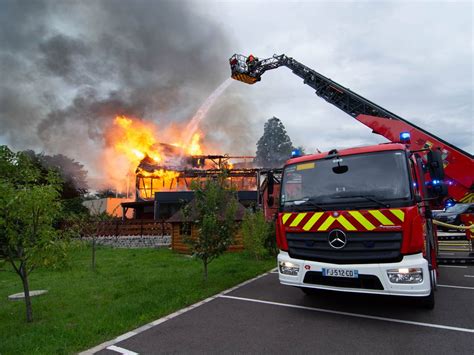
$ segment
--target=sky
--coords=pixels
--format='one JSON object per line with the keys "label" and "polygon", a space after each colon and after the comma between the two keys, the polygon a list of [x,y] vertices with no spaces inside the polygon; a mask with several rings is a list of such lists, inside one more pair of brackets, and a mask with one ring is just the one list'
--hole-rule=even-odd
{"label": "sky", "polygon": [[[231,28],[237,39],[234,51],[247,54],[252,53],[261,58],[284,53],[385,108],[469,152],[474,153],[473,86],[473,2],[398,2],[369,1],[361,2],[277,2],[268,7],[268,2],[237,3],[227,2],[216,7],[201,7],[202,11],[212,17],[217,17],[224,28]],[[247,88],[249,100],[259,108],[254,122],[274,115],[282,119],[294,143],[312,149],[326,150],[336,147],[372,144],[387,141],[382,137],[371,134],[371,130],[316,96],[312,90],[286,68],[281,68],[265,74],[261,82]]]}
{"label": "sky", "polygon": [[[228,59],[233,53],[253,54],[261,58],[284,53],[374,102],[470,153],[474,152],[473,89],[473,6],[471,1],[358,1],[166,1],[137,0],[37,1],[1,0],[0,5],[0,142],[16,149],[33,149],[51,154],[63,153],[85,164],[92,175],[101,173],[101,152],[107,144],[103,134],[116,114],[127,114],[165,126],[171,122],[187,122],[210,93],[230,75]],[[237,82],[229,86],[201,124],[207,139],[215,149],[232,154],[254,154],[266,120],[274,116],[282,120],[295,146],[305,146],[306,152],[385,142],[384,138],[371,133],[370,129],[321,99],[286,67],[264,74],[262,81],[252,86]]]}

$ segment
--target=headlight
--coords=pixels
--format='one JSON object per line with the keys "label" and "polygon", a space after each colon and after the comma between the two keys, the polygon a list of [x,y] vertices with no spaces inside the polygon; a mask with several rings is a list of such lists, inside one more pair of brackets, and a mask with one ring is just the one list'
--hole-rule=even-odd
{"label": "headlight", "polygon": [[295,276],[298,274],[299,270],[299,265],[286,261],[280,261],[279,264],[280,273],[287,275]]}
{"label": "headlight", "polygon": [[387,274],[390,282],[395,283],[409,284],[422,283],[423,281],[423,270],[420,268],[401,268],[395,269],[387,270]]}

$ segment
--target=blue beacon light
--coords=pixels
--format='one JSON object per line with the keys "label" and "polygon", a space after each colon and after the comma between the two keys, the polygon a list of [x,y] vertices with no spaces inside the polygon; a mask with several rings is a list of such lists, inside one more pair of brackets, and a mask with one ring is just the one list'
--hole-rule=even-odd
{"label": "blue beacon light", "polygon": [[293,158],[300,157],[301,155],[301,151],[298,149],[294,149],[293,151],[292,149],[291,156]]}
{"label": "blue beacon light", "polygon": [[400,142],[405,143],[410,143],[410,140],[411,136],[409,132],[401,132],[400,135]]}

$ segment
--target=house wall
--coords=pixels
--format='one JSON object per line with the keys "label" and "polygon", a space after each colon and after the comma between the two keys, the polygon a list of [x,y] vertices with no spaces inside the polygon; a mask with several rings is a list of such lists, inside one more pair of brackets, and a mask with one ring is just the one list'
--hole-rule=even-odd
{"label": "house wall", "polygon": [[[117,217],[121,217],[123,216],[122,212],[121,203],[125,202],[129,202],[133,201],[132,199],[120,198],[100,198],[102,199],[90,200],[83,201],[83,205],[88,208],[91,214],[99,214],[105,212],[110,215]],[[126,216],[128,218],[133,218],[133,209],[128,209]]]}
{"label": "house wall", "polygon": [[[189,247],[184,241],[184,236],[180,234],[180,229],[181,223],[172,223],[172,233],[171,244],[172,250],[178,253],[185,254],[191,254]],[[235,252],[240,251],[244,249],[243,244],[241,229],[239,228],[236,233],[233,244],[229,246],[227,252]],[[197,233],[198,227],[192,224],[191,229],[191,234],[192,238],[197,238]]]}

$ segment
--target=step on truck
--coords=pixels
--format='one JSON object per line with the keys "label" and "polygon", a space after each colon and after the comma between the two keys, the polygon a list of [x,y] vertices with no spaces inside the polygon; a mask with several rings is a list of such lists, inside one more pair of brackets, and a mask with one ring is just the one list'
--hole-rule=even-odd
{"label": "step on truck", "polygon": [[367,147],[347,149],[292,158],[285,164],[280,186],[273,189],[274,178],[267,181],[268,191],[280,191],[280,199],[268,198],[270,208],[274,201],[279,201],[276,215],[279,276],[281,283],[302,288],[307,293],[319,289],[395,295],[416,297],[429,308],[433,308],[437,274],[437,238],[431,211],[447,201],[469,202],[474,199],[474,161],[472,155],[374,103],[284,54],[264,59],[236,54],[229,59],[232,78],[251,85],[259,82],[266,71],[284,66],[290,69],[327,102],[335,106],[384,137],[391,143]]}

